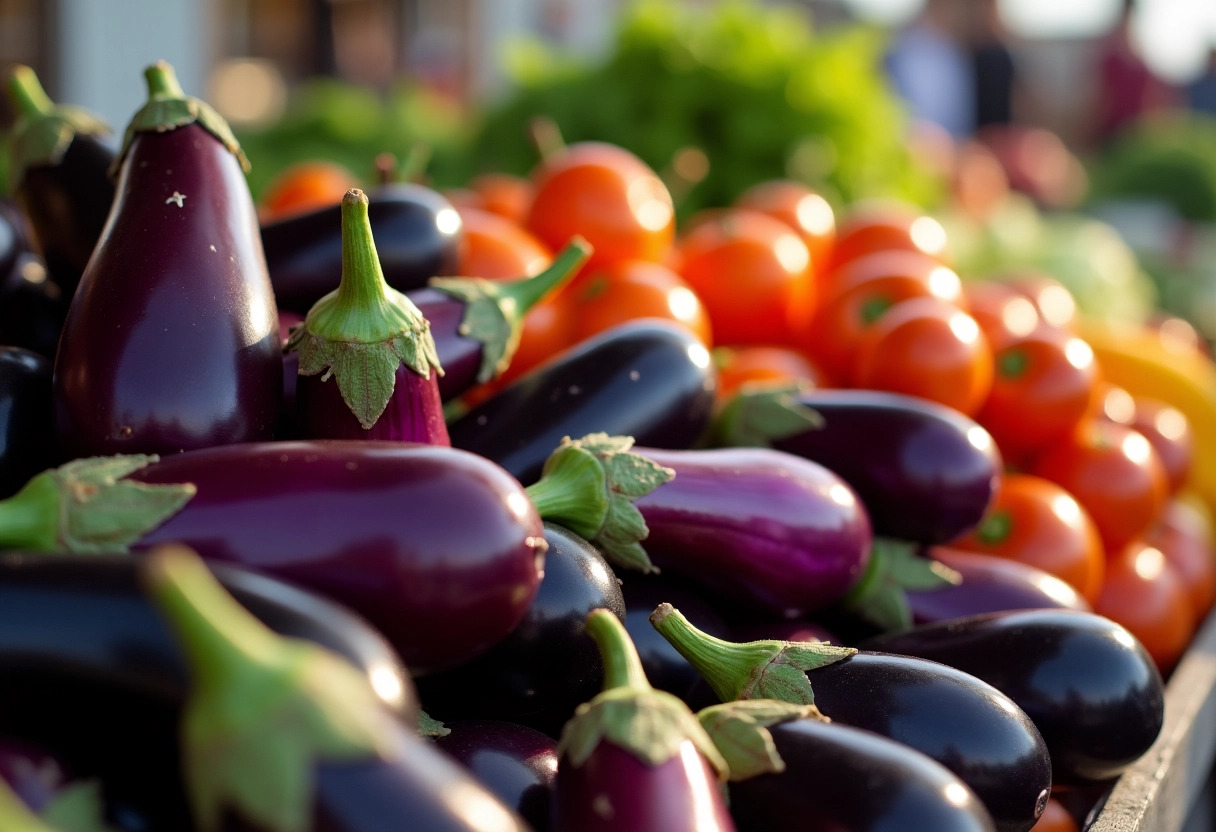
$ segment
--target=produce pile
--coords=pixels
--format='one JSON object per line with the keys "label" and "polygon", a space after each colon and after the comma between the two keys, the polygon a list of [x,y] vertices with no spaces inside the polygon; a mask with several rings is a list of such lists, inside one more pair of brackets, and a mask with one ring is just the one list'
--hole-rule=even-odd
{"label": "produce pile", "polygon": [[734,199],[679,220],[669,187],[638,155],[606,141],[554,142],[530,174],[482,173],[449,192],[392,181],[364,191],[330,165],[295,168],[255,205],[244,174],[249,162],[224,121],[160,63],[147,69],[148,96],[116,151],[93,116],[49,101],[28,69],[14,72],[13,203],[3,209],[0,547],[0,829],[24,832],[481,830],[1074,830],[1099,793],[1153,746],[1164,720],[1164,683],[1214,602],[1216,566],[1209,513],[1216,504],[1216,367],[1179,318],[1126,330],[1078,313],[1069,289],[1039,272],[966,279],[951,268],[946,228],[910,204],[851,201],[843,211],[794,179],[754,181]]}

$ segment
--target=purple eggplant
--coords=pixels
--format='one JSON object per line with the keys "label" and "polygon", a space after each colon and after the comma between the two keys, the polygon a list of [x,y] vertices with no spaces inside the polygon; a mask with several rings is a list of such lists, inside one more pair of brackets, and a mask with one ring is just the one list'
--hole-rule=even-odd
{"label": "purple eggplant", "polygon": [[50,360],[36,353],[16,347],[0,347],[0,498],[12,495],[36,474],[53,466],[59,461],[58,441],[53,428],[51,388],[52,364]]}
{"label": "purple eggplant", "polygon": [[646,319],[614,327],[586,341],[522,377],[449,424],[452,445],[495,460],[526,485],[538,479],[547,457],[565,438],[601,431],[611,434],[633,436],[639,444],[662,448],[688,448],[695,444],[710,422],[716,379],[706,347],[681,326]]}
{"label": "purple eggplant", "polygon": [[739,394],[722,410],[714,425],[715,441],[724,445],[765,445],[812,460],[835,472],[855,489],[870,514],[876,535],[929,544],[940,543],[955,538],[977,524],[995,493],[1003,463],[992,437],[980,425],[954,410],[919,398],[872,390],[794,390]]}
{"label": "purple eggplant", "polygon": [[1039,609],[970,616],[919,627],[903,633],[880,636],[863,643],[863,648],[923,658],[945,664],[981,679],[1005,693],[1029,715],[1041,733],[1051,754],[1054,782],[1069,787],[1110,781],[1143,755],[1157,738],[1164,720],[1164,692],[1162,679],[1146,650],[1126,629],[1104,617],[1081,611]]}
{"label": "purple eggplant", "polygon": [[436,746],[471,772],[477,780],[526,820],[535,832],[546,832],[550,820],[552,797],[558,762],[556,742],[545,734],[527,727],[507,722],[484,720],[468,720],[446,723],[447,733],[433,740]]}
{"label": "purple eggplant", "polygon": [[603,686],[603,668],[599,652],[585,634],[584,623],[591,610],[606,608],[624,620],[626,612],[620,585],[610,566],[593,546],[567,529],[546,522],[543,533],[548,546],[543,577],[535,598],[520,622],[505,639],[477,657],[445,672],[420,677],[418,687],[428,713],[442,720],[489,719],[521,723],[556,737],[579,705],[594,696]]}
{"label": "purple eggplant", "polygon": [[116,828],[106,824],[100,785],[97,781],[76,779],[70,776],[61,761],[44,749],[25,743],[0,740],[0,829],[34,832],[53,832],[60,829],[108,832]]}
{"label": "purple eggplant", "polygon": [[679,699],[649,686],[637,655],[620,620],[606,609],[589,614],[585,627],[600,648],[605,667],[605,691],[581,707],[562,732],[552,827],[555,832],[694,832],[731,832],[735,829],[717,781],[727,775],[725,762],[693,713]]}
{"label": "purple eggplant", "polygon": [[437,380],[443,373],[427,319],[404,294],[386,285],[368,219],[368,197],[354,188],[346,193],[341,205],[342,259],[340,285],[314,304],[302,324],[294,328],[284,350],[299,353],[296,388],[297,424],[302,438],[384,440],[449,445]]}
{"label": "purple eggplant", "polygon": [[[400,291],[423,288],[433,276],[455,274],[463,225],[457,211],[443,195],[425,186],[408,183],[394,183],[369,192],[368,216],[378,244],[379,259],[388,285]],[[289,217],[261,226],[261,238],[276,299],[283,309],[305,314],[317,300],[336,288],[342,265],[342,253],[340,209],[335,206]]]}
{"label": "purple eggplant", "polygon": [[741,699],[773,699],[797,705],[814,705],[833,722],[872,731],[921,751],[953,772],[978,795],[1000,832],[1027,832],[1042,813],[1051,791],[1051,762],[1045,742],[1030,718],[1008,696],[978,678],[937,662],[883,653],[850,651],[814,643],[766,641],[735,644],[714,638],[697,630],[671,605],[659,605],[651,622],[701,673],[723,703]]}
{"label": "purple eggplant", "polygon": [[244,176],[242,156],[226,124],[206,103],[184,96],[170,67],[162,62],[146,70],[150,101],[133,117],[118,163],[118,190],[109,218],[71,304],[56,357],[54,385],[57,428],[66,452],[72,457],[121,453],[159,453],[273,438],[282,387],[276,309],[257,230],[255,210]]}
{"label": "purple eggplant", "polygon": [[271,442],[215,447],[157,459],[134,456],[79,460],[35,477],[19,494],[0,503],[0,545],[31,550],[86,552],[144,550],[163,542],[185,542],[209,560],[235,563],[311,589],[352,608],[381,630],[415,674],[458,665],[503,639],[523,618],[540,582],[546,545],[541,521],[519,483],[490,461],[452,448],[402,443],[333,440],[324,442]]}
{"label": "purple eggplant", "polygon": [[28,349],[53,361],[70,300],[57,285],[48,279],[45,264],[39,256],[31,252],[22,252],[12,270],[0,274],[0,344]]}

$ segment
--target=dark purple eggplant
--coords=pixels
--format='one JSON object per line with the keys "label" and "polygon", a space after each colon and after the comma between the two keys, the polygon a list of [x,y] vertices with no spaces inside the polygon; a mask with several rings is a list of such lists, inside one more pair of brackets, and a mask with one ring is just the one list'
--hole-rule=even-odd
{"label": "dark purple eggplant", "polygon": [[661,448],[688,448],[695,444],[710,422],[716,379],[706,347],[681,326],[646,319],[614,327],[588,340],[522,377],[449,424],[452,446],[462,448],[494,460],[527,485],[537,480],[548,456],[567,437],[576,437],[599,431],[634,437],[638,444]]}
{"label": "dark purple eggplant", "polygon": [[59,759],[34,745],[0,739],[0,829],[36,832],[53,832],[58,829],[89,830],[93,832],[109,832],[113,827],[106,825],[100,784],[93,780],[79,780],[71,777]]}
{"label": "dark purple eggplant", "polygon": [[342,261],[339,286],[315,303],[301,325],[293,329],[284,350],[299,353],[296,388],[297,426],[303,439],[392,440],[449,446],[437,378],[443,374],[428,321],[408,297],[385,283],[368,219],[368,199],[360,189],[350,189],[341,201]]}
{"label": "dark purple eggplant", "polygon": [[731,832],[735,829],[717,781],[727,775],[725,762],[693,713],[679,699],[649,686],[636,651],[619,619],[605,609],[589,615],[585,627],[601,651],[605,667],[605,690],[580,708],[561,734],[552,828],[556,832],[619,832]]}
{"label": "dark purple eggplant", "polygon": [[446,723],[448,733],[433,740],[436,746],[471,772],[478,781],[526,820],[535,832],[546,832],[549,826],[554,785],[558,763],[556,742],[547,735],[531,728],[507,722],[484,720],[468,720]]}
{"label": "dark purple eggplant", "polygon": [[0,497],[7,497],[15,493],[34,475],[54,466],[59,460],[58,440],[53,428],[53,411],[51,393],[52,365],[50,360],[36,353],[16,347],[0,347]]}
{"label": "dark purple eggplant", "polygon": [[43,259],[51,280],[62,293],[64,314],[97,243],[114,200],[115,186],[108,173],[115,155],[108,139],[110,130],[98,117],[79,108],[55,104],[48,98],[32,69],[19,65],[10,72],[9,95],[18,114],[11,141],[9,177],[15,199],[28,220],[34,246]]}
{"label": "dark purple eggplant", "polygon": [[[393,183],[370,192],[368,212],[386,282],[399,292],[423,288],[432,277],[456,273],[462,226],[458,212],[444,196],[431,188],[411,183]],[[261,239],[276,299],[283,309],[305,314],[317,300],[336,288],[342,264],[340,207],[333,206],[271,222],[261,227]]]}
{"label": "dark purple eggplant", "polygon": [[55,283],[48,279],[45,264],[39,256],[31,252],[23,252],[10,272],[0,273],[0,344],[28,349],[53,361],[70,300]]}
{"label": "dark purple eggplant", "polygon": [[276,308],[257,231],[255,208],[244,177],[243,158],[226,124],[206,103],[184,96],[170,67],[162,62],[146,70],[150,102],[133,117],[118,163],[118,189],[111,213],[71,304],[56,357],[54,383],[57,427],[66,452],[72,457],[121,453],[160,453],[272,438],[278,414],[282,382]]}
{"label": "dark purple eggplant", "polygon": [[977,524],[994,495],[1003,463],[991,435],[971,419],[947,407],[914,397],[880,391],[817,389],[738,394],[724,409],[714,423],[715,442],[727,445],[763,445],[818,462],[836,473],[855,489],[870,514],[876,535],[930,544],[951,540]]}
{"label": "dark purple eggplant", "polygon": [[981,679],[1005,693],[1029,715],[1043,736],[1051,755],[1054,782],[1067,787],[1110,781],[1141,757],[1155,741],[1164,721],[1164,692],[1162,679],[1147,651],[1125,628],[1101,616],[1081,611],[1040,609],[968,616],[869,639],[861,647],[937,661]]}
{"label": "dark purple eggplant", "polygon": [[1026,832],[1037,822],[1051,793],[1051,762],[1045,742],[1030,718],[1008,696],[978,678],[937,662],[883,653],[848,651],[812,643],[765,641],[735,644],[700,633],[671,605],[659,605],[651,622],[701,673],[723,703],[739,699],[774,699],[798,705],[814,705],[833,722],[868,730],[910,746],[952,770],[980,798],[1000,832]]}
{"label": "dark purple eggplant", "polygon": [[418,687],[428,713],[442,720],[484,719],[514,721],[556,737],[579,705],[593,697],[603,686],[603,668],[599,652],[585,634],[584,622],[590,611],[605,607],[624,620],[626,610],[618,580],[600,552],[568,529],[545,523],[544,534],[547,545],[544,574],[535,598],[520,622],[505,639],[476,658],[446,672],[420,677]]}
{"label": "dark purple eggplant", "polygon": [[0,504],[0,546],[49,551],[141,551],[163,542],[185,542],[209,560],[235,563],[314,590],[352,608],[382,631],[413,673],[432,671],[461,664],[504,638],[521,620],[536,593],[543,569],[544,542],[542,523],[519,483],[487,459],[449,448],[399,442],[277,442],[222,446],[159,459],[135,456],[79,460],[37,476],[19,493]]}

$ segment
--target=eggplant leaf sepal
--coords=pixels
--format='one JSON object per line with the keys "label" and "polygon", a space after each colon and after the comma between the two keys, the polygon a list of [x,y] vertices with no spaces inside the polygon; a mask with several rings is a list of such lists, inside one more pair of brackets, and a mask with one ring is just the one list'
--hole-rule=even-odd
{"label": "eggplant leaf sepal", "polygon": [[841,607],[885,632],[896,632],[908,629],[913,625],[912,611],[906,595],[907,590],[930,590],[959,584],[963,580],[959,572],[919,553],[921,547],[917,544],[888,538],[876,538],[871,548],[871,557],[861,578],[840,601]]}
{"label": "eggplant leaf sepal", "polygon": [[773,443],[823,426],[823,418],[817,411],[799,402],[798,395],[810,389],[810,384],[796,383],[779,385],[747,383],[728,401],[715,418],[709,432],[710,444],[725,447],[758,447],[771,448]]}
{"label": "eggplant leaf sepal", "polygon": [[69,784],[58,792],[41,812],[42,819],[56,832],[115,832],[103,819],[103,804],[100,782],[93,780],[83,780]]}
{"label": "eggplant leaf sepal", "polygon": [[779,773],[785,770],[785,764],[777,750],[768,727],[799,719],[813,719],[826,722],[830,721],[813,705],[800,705],[775,700],[758,699],[735,701],[707,707],[696,713],[697,717],[728,764],[731,782],[771,773]]}
{"label": "eggplant leaf sepal", "polygon": [[82,108],[69,105],[56,104],[47,97],[35,73],[30,67],[18,65],[11,70],[9,82],[10,96],[19,114],[10,138],[8,179],[14,186],[21,181],[26,168],[34,166],[53,166],[59,164],[76,136],[104,136],[111,132],[110,127],[96,115]]}

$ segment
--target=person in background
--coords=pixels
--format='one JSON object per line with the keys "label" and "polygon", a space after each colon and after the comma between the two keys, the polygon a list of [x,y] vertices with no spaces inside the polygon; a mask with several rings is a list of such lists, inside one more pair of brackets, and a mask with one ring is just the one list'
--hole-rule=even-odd
{"label": "person in background", "polygon": [[1014,122],[1019,75],[1015,57],[1008,45],[996,0],[976,0],[970,10],[972,23],[970,40],[975,86],[975,126],[977,130],[992,125],[1007,125]]}
{"label": "person in background", "polygon": [[1216,118],[1216,47],[1209,52],[1208,62],[1203,73],[1187,86],[1187,104],[1193,110]]}
{"label": "person in background", "polygon": [[975,73],[968,50],[964,43],[967,7],[973,0],[927,0],[924,9],[912,23],[895,36],[885,57],[885,67],[896,91],[906,104],[914,119],[937,125],[958,141],[970,136],[975,130]]}
{"label": "person in background", "polygon": [[1114,30],[1104,41],[1099,52],[1098,65],[1097,110],[1095,120],[1097,144],[1105,144],[1124,129],[1152,111],[1170,108],[1180,103],[1177,90],[1157,77],[1140,55],[1132,34],[1132,24],[1135,8],[1135,0],[1124,0],[1119,20]]}

